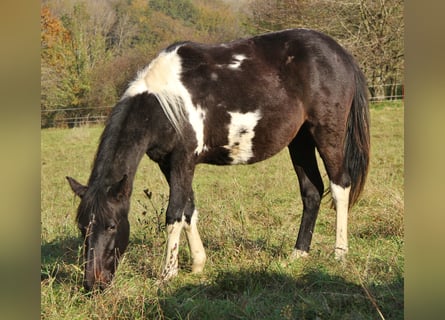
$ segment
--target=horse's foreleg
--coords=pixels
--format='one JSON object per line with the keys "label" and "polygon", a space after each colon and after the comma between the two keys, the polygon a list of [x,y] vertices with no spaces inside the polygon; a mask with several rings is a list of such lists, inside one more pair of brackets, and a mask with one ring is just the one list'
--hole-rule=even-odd
{"label": "horse's foreleg", "polygon": [[167,234],[168,238],[167,240],[166,257],[164,267],[161,276],[163,280],[167,280],[177,275],[178,271],[178,253],[179,249],[180,235],[184,225],[184,220],[171,224],[167,224]]}
{"label": "horse's foreleg", "polygon": [[192,259],[192,272],[197,273],[202,272],[206,261],[206,257],[205,250],[200,237],[197,226],[198,216],[198,211],[194,208],[190,219],[190,223],[188,223],[187,219],[184,225]]}
{"label": "horse's foreleg", "polygon": [[193,205],[193,200],[192,181],[194,169],[194,165],[186,166],[187,162],[178,160],[178,161],[173,162],[179,164],[173,167],[162,165],[160,166],[168,181],[170,188],[169,202],[166,214],[167,243],[165,263],[161,276],[163,280],[167,280],[177,275],[178,271],[178,257],[180,241],[180,236],[186,222],[186,213],[190,210],[190,206]]}

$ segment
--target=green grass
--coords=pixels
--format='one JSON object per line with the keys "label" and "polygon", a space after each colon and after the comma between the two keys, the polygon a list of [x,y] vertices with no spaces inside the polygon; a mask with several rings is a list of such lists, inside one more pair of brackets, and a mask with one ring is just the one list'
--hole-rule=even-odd
{"label": "green grass", "polygon": [[[190,256],[184,238],[180,251],[180,272],[178,277],[161,286],[157,281],[161,270],[166,239],[163,231],[164,215],[168,199],[168,187],[158,167],[147,158],[142,161],[135,180],[130,217],[131,229],[130,244],[111,287],[101,294],[89,296],[82,290],[81,245],[74,219],[79,200],[75,198],[64,177],[69,174],[85,184],[88,177],[102,127],[86,127],[71,129],[49,129],[41,131],[41,318],[46,319],[381,319],[403,319],[404,295],[404,230],[403,226],[404,200],[404,169],[403,102],[374,105],[371,109],[372,152],[370,173],[363,195],[350,214],[349,225],[350,248],[347,261],[340,263],[334,260],[333,251],[335,236],[335,213],[330,207],[330,198],[324,198],[315,230],[309,258],[290,263],[287,259],[296,240],[302,209],[297,180],[286,150],[269,160],[250,166],[221,167],[202,165],[197,168],[194,183],[197,205],[200,212],[200,228],[208,259],[205,271],[199,275],[190,274]],[[147,188],[154,193],[150,202],[143,192]],[[327,177],[323,174],[326,186]]]}

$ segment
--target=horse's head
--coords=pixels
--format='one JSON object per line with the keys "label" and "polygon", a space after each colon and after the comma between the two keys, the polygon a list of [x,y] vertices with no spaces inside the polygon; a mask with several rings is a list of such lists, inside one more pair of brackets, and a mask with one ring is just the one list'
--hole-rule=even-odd
{"label": "horse's head", "polygon": [[92,289],[96,286],[101,290],[105,288],[111,281],[117,268],[120,256],[123,254],[128,244],[129,236],[129,225],[128,218],[130,189],[126,174],[121,180],[106,188],[105,190],[83,185],[68,176],[67,179],[74,193],[80,197],[81,201],[78,208],[77,217],[78,226],[84,239],[84,253],[85,263],[84,286],[88,291]]}

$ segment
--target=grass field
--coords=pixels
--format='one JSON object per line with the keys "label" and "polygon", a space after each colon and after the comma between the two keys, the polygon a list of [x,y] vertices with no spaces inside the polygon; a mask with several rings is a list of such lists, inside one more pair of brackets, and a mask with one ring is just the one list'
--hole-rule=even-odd
{"label": "grass field", "polygon": [[[64,177],[69,175],[86,184],[102,127],[85,127],[70,129],[49,129],[41,131],[41,319],[383,319],[403,319],[404,295],[404,229],[403,225],[404,203],[404,107],[402,102],[373,104],[371,110],[372,151],[370,172],[363,195],[350,214],[349,223],[350,248],[347,261],[341,263],[334,260],[333,253],[335,238],[335,212],[330,207],[330,197],[324,199],[316,226],[309,258],[290,263],[287,259],[295,242],[301,216],[302,205],[299,195],[297,178],[293,171],[287,150],[264,162],[249,166],[220,167],[201,165],[196,171],[194,185],[197,206],[200,212],[200,229],[208,259],[205,271],[197,276],[190,273],[190,255],[184,238],[180,250],[180,272],[178,277],[160,287],[157,280],[161,270],[166,239],[164,232],[164,215],[168,199],[168,187],[156,164],[145,158],[141,162],[135,181],[130,215],[131,231],[129,246],[111,286],[104,293],[93,296],[86,295],[82,288],[81,243],[74,219],[79,200],[75,198]],[[144,194],[144,188],[153,192],[151,201]],[[327,187],[327,176],[323,175]]]}

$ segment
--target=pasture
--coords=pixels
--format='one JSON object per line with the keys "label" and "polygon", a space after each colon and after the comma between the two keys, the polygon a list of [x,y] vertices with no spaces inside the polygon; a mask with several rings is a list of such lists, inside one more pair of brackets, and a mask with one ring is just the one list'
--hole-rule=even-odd
{"label": "pasture", "polygon": [[[349,253],[345,262],[334,261],[335,212],[330,206],[330,195],[324,198],[316,225],[309,258],[291,262],[287,260],[296,240],[302,209],[297,180],[287,150],[268,160],[254,165],[221,167],[205,165],[198,165],[194,181],[196,204],[200,214],[199,228],[208,259],[204,273],[197,275],[190,274],[190,256],[183,236],[180,251],[180,271],[178,277],[162,285],[158,281],[162,268],[166,238],[164,230],[165,213],[168,197],[168,186],[157,165],[146,157],[141,162],[135,181],[129,218],[131,225],[130,243],[111,286],[102,294],[89,296],[82,287],[82,244],[74,219],[79,199],[74,196],[65,178],[69,174],[83,183],[87,182],[102,126],[87,126],[71,129],[46,129],[41,131],[41,319],[383,319],[403,319],[404,295],[404,229],[403,225],[404,203],[404,107],[402,102],[384,102],[371,105],[371,159],[370,170],[363,194],[349,216]],[[321,164],[325,186],[328,182]],[[147,189],[152,193],[150,198],[144,193]]]}

